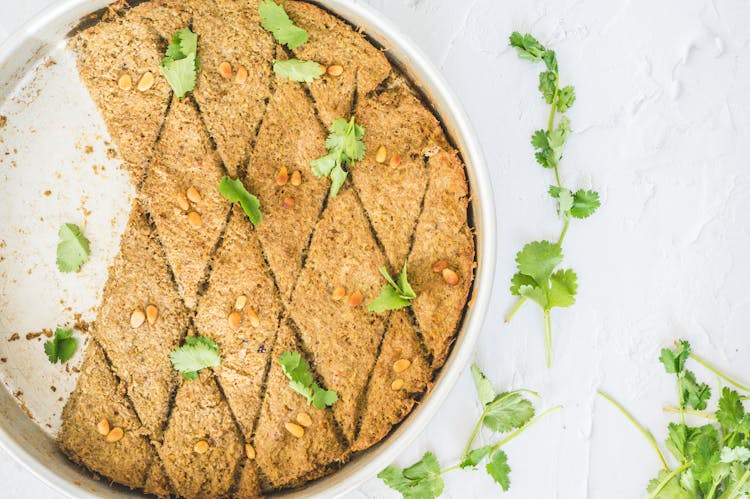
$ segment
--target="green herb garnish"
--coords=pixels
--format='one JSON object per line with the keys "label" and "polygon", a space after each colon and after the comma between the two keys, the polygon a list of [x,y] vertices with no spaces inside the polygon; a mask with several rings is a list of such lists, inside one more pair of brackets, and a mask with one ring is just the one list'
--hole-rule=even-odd
{"label": "green herb garnish", "polygon": [[303,358],[299,352],[288,352],[283,352],[279,359],[279,363],[285,375],[288,376],[290,387],[294,390],[306,398],[308,403],[319,409],[324,409],[332,405],[338,400],[338,396],[336,392],[331,390],[326,390],[319,386],[314,380],[308,362]]}
{"label": "green herb garnish", "polygon": [[546,68],[539,76],[539,89],[546,103],[551,106],[546,129],[534,131],[531,140],[537,162],[544,167],[554,171],[555,184],[549,188],[549,194],[557,203],[556,211],[563,222],[563,227],[557,242],[539,241],[527,244],[516,256],[517,272],[511,279],[510,293],[521,298],[505,318],[508,323],[524,303],[530,299],[538,304],[543,312],[543,322],[546,365],[551,367],[552,343],[551,310],[556,307],[569,307],[574,304],[577,291],[577,276],[573,270],[556,270],[563,258],[562,245],[570,223],[571,217],[581,219],[592,215],[600,205],[599,196],[595,191],[580,189],[574,192],[570,189],[562,186],[559,170],[565,144],[571,133],[569,119],[563,115],[555,125],[556,113],[564,113],[574,104],[576,96],[573,86],[560,87],[558,65],[555,52],[547,49],[529,34],[514,32],[510,37],[510,45],[516,48],[521,59],[544,63]]}
{"label": "green herb garnish", "polygon": [[273,68],[276,75],[283,78],[298,82],[304,82],[309,83],[323,74],[323,69],[318,62],[295,59],[287,60],[275,60]]}
{"label": "green herb garnish", "polygon": [[[404,469],[389,466],[382,471],[378,475],[388,486],[402,494],[405,499],[428,499],[437,497],[442,494],[444,487],[442,475],[455,469],[475,470],[483,461],[485,470],[502,489],[506,491],[510,488],[510,468],[507,454],[501,448],[549,413],[560,409],[560,406],[553,407],[534,418],[534,406],[523,396],[524,392],[538,395],[526,390],[518,390],[497,394],[491,383],[475,364],[471,369],[475,385],[483,410],[457,464],[442,470],[435,455],[429,451],[416,463]],[[483,426],[497,433],[510,433],[498,442],[473,449],[471,447],[478,433]]]}
{"label": "green herb garnish", "polygon": [[186,338],[185,343],[171,352],[170,357],[175,370],[182,372],[183,378],[191,380],[197,379],[199,370],[206,368],[218,366],[221,362],[221,358],[218,345],[211,339],[201,336],[191,336]]}
{"label": "green herb garnish", "polygon": [[348,122],[343,118],[336,119],[332,124],[329,130],[329,134],[326,140],[326,146],[329,151],[327,155],[312,161],[311,164],[314,174],[318,177],[330,176],[332,182],[330,192],[331,197],[336,197],[348,174],[343,165],[351,166],[352,162],[363,160],[367,149],[362,141],[365,133],[364,127],[356,125],[354,115]]}
{"label": "green herb garnish", "polygon": [[260,210],[260,203],[258,198],[248,192],[245,188],[242,182],[238,179],[232,179],[225,175],[220,182],[218,189],[222,196],[232,203],[239,202],[243,210],[251,222],[256,226],[262,221],[262,214]]}
{"label": "green herb garnish", "polygon": [[409,306],[414,298],[416,298],[416,294],[408,281],[406,262],[403,268],[399,275],[397,282],[393,280],[385,267],[381,267],[379,270],[387,282],[381,289],[380,295],[368,305],[368,310],[372,312],[379,313],[388,310],[397,310]]}
{"label": "green herb garnish", "polygon": [[58,233],[60,240],[57,247],[57,254],[56,263],[59,270],[66,273],[79,270],[84,263],[89,260],[90,254],[90,242],[83,234],[81,230],[77,225],[70,223],[66,223],[61,226]]}
{"label": "green herb garnish", "polygon": [[[643,434],[658,456],[663,468],[647,485],[648,499],[733,499],[750,495],[750,414],[745,411],[743,402],[747,397],[728,387],[723,387],[715,413],[705,412],[711,391],[707,384],[697,382],[694,373],[684,368],[688,359],[695,360],[724,380],[747,392],[748,388],[725,375],[699,357],[693,354],[687,341],[676,342],[676,349],[663,349],[659,358],[666,371],[677,376],[679,407],[663,410],[680,414],[680,422],[669,424],[665,445],[677,464],[671,467],[649,430],[644,428],[619,404],[606,394],[598,393],[610,402]],[[706,419],[709,423],[699,426],[688,426],[685,422],[685,413]]]}
{"label": "green herb garnish", "polygon": [[183,98],[186,94],[194,89],[196,84],[197,72],[200,66],[199,60],[197,56],[197,46],[198,36],[188,28],[184,28],[174,34],[172,40],[167,49],[165,56],[160,65],[160,70],[172,88],[178,98]]}
{"label": "green herb garnish", "polygon": [[303,29],[295,25],[288,16],[285,10],[281,6],[270,0],[264,0],[259,5],[259,13],[262,21],[261,24],[263,28],[271,32],[276,40],[290,49],[294,50],[303,44],[308,41],[308,33]]}
{"label": "green herb garnish", "polygon": [[58,362],[63,363],[67,362],[75,353],[77,349],[77,341],[72,335],[74,330],[70,329],[63,329],[57,328],[52,339],[44,343],[44,350],[50,362],[54,364]]}

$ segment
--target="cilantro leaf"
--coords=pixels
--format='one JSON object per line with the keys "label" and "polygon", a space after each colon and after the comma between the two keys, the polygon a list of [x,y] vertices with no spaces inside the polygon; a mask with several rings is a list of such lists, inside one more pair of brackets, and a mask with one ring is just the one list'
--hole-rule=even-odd
{"label": "cilantro leaf", "polygon": [[386,485],[400,493],[406,499],[430,499],[438,497],[443,491],[444,483],[440,475],[440,465],[433,453],[427,451],[419,462],[403,470],[390,465],[377,475]]}
{"label": "cilantro leaf", "polygon": [[521,296],[520,288],[524,286],[536,287],[537,285],[533,278],[522,273],[518,272],[511,279],[511,285],[510,290],[512,294],[517,296]]}
{"label": "cilantro leaf", "polygon": [[464,469],[467,468],[474,468],[489,454],[492,449],[492,445],[487,445],[470,451],[466,455],[462,461],[459,466]]}
{"label": "cilantro leaf", "polygon": [[166,51],[165,56],[160,65],[161,72],[172,88],[175,94],[179,98],[183,98],[188,92],[192,91],[195,87],[197,76],[197,71],[200,65],[197,55],[197,48],[198,36],[188,28],[184,28],[174,34],[171,42]]}
{"label": "cilantro leaf", "polygon": [[698,410],[702,410],[706,408],[708,399],[710,398],[711,392],[710,387],[704,383],[698,383],[693,372],[689,371],[684,371],[684,373],[678,377],[678,384],[680,396],[680,407],[688,406]]}
{"label": "cilantro leaf", "polygon": [[737,430],[742,423],[745,413],[744,407],[738,393],[727,387],[723,387],[716,414],[718,421],[725,432],[731,432]]}
{"label": "cilantro leaf", "polygon": [[551,285],[549,294],[548,307],[571,307],[575,302],[575,298],[577,291],[577,276],[573,270],[568,269],[566,270],[559,270],[550,276],[550,281]]}
{"label": "cilantro leaf", "polygon": [[554,71],[546,71],[539,74],[539,89],[543,96],[547,104],[552,104],[554,99],[557,86],[557,73]]}
{"label": "cilantro leaf", "polygon": [[744,463],[750,460],[750,448],[738,446],[733,448],[725,447],[721,448],[720,458],[720,462],[730,464],[735,462]]}
{"label": "cilantro leaf", "polygon": [[688,438],[688,427],[684,424],[670,423],[668,426],[668,437],[666,441],[666,446],[679,462],[684,463],[688,460],[687,444]]}
{"label": "cilantro leaf", "polygon": [[532,35],[528,34],[522,35],[518,32],[513,32],[510,36],[510,45],[518,50],[519,58],[535,62],[539,61],[546,50]]}
{"label": "cilantro leaf", "polygon": [[289,351],[282,353],[278,361],[284,373],[290,381],[290,387],[295,391],[306,398],[308,403],[319,409],[324,409],[332,405],[338,400],[338,396],[336,392],[331,390],[326,390],[321,387],[315,382],[308,362],[303,358],[299,352],[294,352]]}
{"label": "cilantro leaf", "polygon": [[52,339],[44,343],[44,350],[50,362],[54,364],[58,362],[63,363],[67,362],[75,353],[77,349],[77,340],[72,335],[74,330],[70,329],[65,329],[57,328]]}
{"label": "cilantro leaf", "polygon": [[330,193],[331,197],[335,197],[342,186],[348,174],[343,165],[351,166],[354,161],[362,160],[365,156],[366,148],[362,141],[365,131],[364,127],[356,124],[354,116],[348,121],[342,118],[336,119],[329,128],[329,134],[326,140],[326,146],[330,153],[311,162],[312,171],[317,177],[330,176],[332,181]]}
{"label": "cilantro leaf", "polygon": [[531,144],[536,149],[535,156],[539,164],[546,168],[553,168],[557,167],[562,157],[564,146],[571,133],[570,124],[568,118],[564,116],[553,130],[549,131],[542,130],[538,130],[532,135]]}
{"label": "cilantro leaf", "polygon": [[263,28],[271,32],[276,40],[290,49],[294,50],[308,41],[308,33],[303,29],[295,25],[288,16],[283,7],[270,0],[264,0],[259,5],[259,12],[261,19],[261,24]]}
{"label": "cilantro leaf", "polygon": [[526,244],[521,251],[517,253],[516,258],[517,267],[519,272],[532,278],[536,284],[542,284],[547,282],[555,267],[562,261],[563,257],[561,247],[547,241],[537,241]]}
{"label": "cilantro leaf", "polygon": [[273,69],[276,75],[283,78],[298,82],[304,82],[309,83],[323,74],[323,69],[319,63],[312,61],[300,60],[295,58],[287,60],[278,60],[274,61]]}
{"label": "cilantro leaf", "polygon": [[476,364],[472,364],[471,369],[472,375],[479,399],[482,405],[485,406],[493,401],[498,396],[492,384]]}
{"label": "cilantro leaf", "polygon": [[691,347],[689,342],[682,340],[674,351],[667,348],[661,350],[660,361],[664,366],[667,373],[679,374],[684,370],[684,366],[691,353]]}
{"label": "cilantro leaf", "polygon": [[599,194],[596,192],[591,190],[585,191],[581,189],[574,194],[573,205],[570,212],[573,217],[580,219],[586,218],[593,214],[600,206]]}
{"label": "cilantro leaf", "polygon": [[487,405],[485,412],[484,425],[496,432],[502,433],[521,427],[529,421],[534,415],[534,407],[528,399],[524,398],[522,394],[518,392],[506,392],[496,396],[494,400]]}
{"label": "cilantro leaf", "polygon": [[509,475],[511,470],[507,462],[507,454],[499,448],[493,452],[486,465],[486,471],[493,479],[496,482],[501,486],[504,491],[508,490],[510,486],[510,480]]}
{"label": "cilantro leaf", "polygon": [[385,267],[381,267],[379,270],[387,282],[381,289],[380,295],[367,306],[370,312],[380,313],[387,310],[397,310],[409,306],[414,298],[416,298],[416,294],[408,281],[407,268],[406,262],[398,278],[398,282],[394,281]]}
{"label": "cilantro leaf", "polygon": [[198,371],[205,368],[214,367],[219,365],[221,361],[218,345],[211,339],[201,336],[191,336],[186,338],[183,345],[174,349],[170,354],[170,358],[174,369],[183,373],[184,379],[196,379]]}
{"label": "cilantro leaf", "polygon": [[670,476],[670,472],[666,470],[661,470],[658,474],[657,478],[652,479],[648,484],[647,490],[650,494],[649,499],[697,499],[681,487],[678,476]]}
{"label": "cilantro leaf", "polygon": [[61,226],[58,233],[60,240],[57,247],[57,256],[56,263],[59,270],[66,273],[79,270],[84,263],[89,260],[90,254],[90,242],[83,234],[81,230],[77,225],[70,223],[66,223]]}
{"label": "cilantro leaf", "polygon": [[575,102],[576,98],[575,90],[573,86],[567,86],[562,88],[558,90],[557,103],[556,101],[557,110],[562,113],[566,112]]}
{"label": "cilantro leaf", "polygon": [[262,221],[262,214],[260,210],[260,203],[258,198],[248,192],[245,188],[242,182],[238,179],[232,179],[225,175],[220,182],[218,189],[222,196],[232,203],[239,202],[243,210],[251,222],[256,226]]}

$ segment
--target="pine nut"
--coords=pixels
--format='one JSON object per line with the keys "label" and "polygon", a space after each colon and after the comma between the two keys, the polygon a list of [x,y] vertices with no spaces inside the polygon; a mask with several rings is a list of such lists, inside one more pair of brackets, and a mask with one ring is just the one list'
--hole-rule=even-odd
{"label": "pine nut", "polygon": [[301,438],[304,434],[304,428],[294,423],[287,422],[286,424],[285,422],[285,427],[288,432],[297,438]]}
{"label": "pine nut", "polygon": [[445,260],[439,260],[434,263],[432,267],[432,271],[435,272],[441,272],[448,267],[448,262]]}
{"label": "pine nut", "polygon": [[196,212],[192,211],[188,213],[188,220],[190,225],[194,228],[199,228],[202,226],[202,222],[201,215]]}
{"label": "pine nut", "polygon": [[397,154],[396,154],[391,157],[389,164],[391,167],[395,167],[400,165],[401,163],[401,156]]}
{"label": "pine nut", "polygon": [[442,269],[442,274],[444,281],[449,285],[454,286],[459,283],[459,278],[456,272],[449,268]]}
{"label": "pine nut", "polygon": [[117,84],[120,89],[124,91],[129,91],[132,87],[132,79],[130,75],[126,74],[122,74],[119,78]]}
{"label": "pine nut", "polygon": [[332,65],[327,68],[327,73],[331,76],[337,77],[341,75],[343,72],[343,67],[340,65]]}
{"label": "pine nut", "polygon": [[191,187],[187,190],[186,195],[188,200],[194,203],[197,203],[201,201],[201,196],[198,190],[194,187]]}
{"label": "pine nut", "polygon": [[275,179],[277,184],[278,185],[282,186],[287,183],[289,178],[288,171],[286,167],[282,167],[277,171]]}
{"label": "pine nut", "polygon": [[115,427],[106,435],[105,440],[110,443],[113,443],[118,441],[122,439],[124,435],[123,429],[119,427]]}
{"label": "pine nut", "polygon": [[302,412],[297,414],[296,419],[296,420],[300,425],[304,427],[311,427],[313,422],[312,419],[307,413]]}
{"label": "pine nut", "polygon": [[351,307],[355,307],[359,306],[362,302],[363,300],[363,296],[361,292],[359,291],[355,291],[349,298],[349,304]]}
{"label": "pine nut", "polygon": [[153,86],[155,82],[155,78],[153,72],[148,71],[142,75],[137,85],[137,89],[141,92],[145,92],[149,90]]}
{"label": "pine nut", "polygon": [[142,325],[146,318],[144,313],[141,309],[137,308],[131,313],[130,322],[131,327],[135,329],[139,328]]}
{"label": "pine nut", "polygon": [[194,446],[193,451],[199,454],[203,454],[208,451],[209,446],[208,442],[205,440],[199,440]]}
{"label": "pine nut", "polygon": [[331,295],[333,300],[338,301],[342,299],[346,296],[346,289],[343,287],[338,287],[333,290],[333,291]]}
{"label": "pine nut", "polygon": [[258,315],[256,311],[252,309],[248,309],[247,314],[249,321],[252,326],[257,328],[260,324],[259,316]]}
{"label": "pine nut", "polygon": [[235,304],[234,306],[235,310],[239,311],[243,310],[247,302],[247,297],[244,295],[239,295],[236,299]]}
{"label": "pine nut", "polygon": [[393,369],[396,373],[400,373],[403,372],[409,368],[412,362],[408,359],[403,358],[398,360],[393,364]]}
{"label": "pine nut", "polygon": [[249,74],[247,68],[243,66],[240,66],[237,71],[237,73],[235,77],[235,82],[239,84],[243,84],[247,82]]}
{"label": "pine nut", "polygon": [[146,316],[148,321],[150,325],[154,325],[158,317],[158,310],[156,306],[151,304],[149,304],[146,308]]}
{"label": "pine nut", "polygon": [[384,163],[387,157],[387,151],[384,145],[381,145],[378,149],[376,155],[376,161],[381,164]]}
{"label": "pine nut", "polygon": [[239,313],[237,311],[231,312],[228,317],[228,323],[231,328],[235,330],[238,330],[240,326],[241,321],[241,317]]}
{"label": "pine nut", "polygon": [[290,197],[286,197],[283,201],[283,206],[287,208],[289,208],[293,207],[295,203],[294,199]]}
{"label": "pine nut", "polygon": [[251,444],[246,444],[245,447],[245,453],[248,459],[251,460],[255,459],[256,455],[256,451],[255,450]]}
{"label": "pine nut", "polygon": [[226,61],[220,63],[218,68],[221,76],[226,79],[227,78],[231,77],[232,71],[232,67],[230,63]]}
{"label": "pine nut", "polygon": [[292,174],[291,179],[291,183],[293,186],[297,186],[301,185],[302,182],[301,173],[299,170],[295,170]]}
{"label": "pine nut", "polygon": [[96,427],[97,433],[98,433],[103,436],[107,436],[109,434],[110,430],[110,425],[107,419],[106,418],[99,421],[99,422]]}
{"label": "pine nut", "polygon": [[405,385],[405,383],[404,379],[400,378],[396,379],[396,381],[395,379],[391,385],[391,389],[395,391],[401,390]]}
{"label": "pine nut", "polygon": [[190,207],[186,194],[182,192],[180,192],[177,197],[177,201],[178,205],[183,211],[187,211]]}

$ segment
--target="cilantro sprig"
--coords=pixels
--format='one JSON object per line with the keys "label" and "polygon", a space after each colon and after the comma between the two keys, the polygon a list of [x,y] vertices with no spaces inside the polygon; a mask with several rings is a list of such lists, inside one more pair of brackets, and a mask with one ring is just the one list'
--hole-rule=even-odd
{"label": "cilantro sprig", "polygon": [[281,44],[286,45],[289,49],[294,50],[303,44],[308,41],[308,33],[303,29],[295,25],[289,17],[283,7],[270,0],[264,0],[259,5],[259,12],[261,19],[261,24],[263,28],[271,32],[275,39]]}
{"label": "cilantro sprig", "polygon": [[536,160],[542,167],[553,170],[555,183],[547,190],[556,203],[556,212],[564,224],[557,242],[539,241],[526,244],[516,256],[517,272],[511,279],[510,293],[520,298],[505,318],[505,323],[509,322],[518,310],[530,299],[542,308],[546,365],[550,368],[552,360],[552,337],[551,310],[556,307],[563,308],[572,306],[575,302],[578,288],[578,276],[572,269],[561,270],[557,268],[563,259],[562,246],[572,218],[583,219],[593,214],[600,205],[599,195],[596,191],[579,189],[575,191],[562,185],[559,170],[565,145],[572,132],[569,119],[564,115],[556,122],[556,115],[564,113],[572,106],[576,98],[575,90],[573,86],[560,87],[558,62],[555,52],[546,48],[531,35],[514,32],[510,37],[510,45],[517,49],[519,58],[537,63],[543,62],[546,70],[539,74],[539,89],[545,102],[551,106],[546,129],[537,130],[532,134],[531,143],[535,151]]}
{"label": "cilantro sprig", "polygon": [[232,203],[239,202],[248,219],[256,226],[262,221],[262,214],[260,210],[260,202],[257,197],[249,193],[239,179],[232,179],[225,175],[220,182],[218,189],[221,195],[226,199]]}
{"label": "cilantro sprig", "polygon": [[44,343],[44,351],[50,362],[54,364],[58,362],[63,363],[67,362],[75,353],[77,349],[77,341],[73,336],[73,330],[57,328],[52,339]]}
{"label": "cilantro sprig", "polygon": [[398,281],[394,281],[385,267],[381,267],[379,270],[387,282],[381,289],[380,295],[367,306],[370,312],[380,313],[387,310],[397,310],[409,306],[414,298],[416,298],[416,294],[408,281],[407,268],[406,262],[398,277]]}
{"label": "cilantro sprig", "polygon": [[330,196],[335,197],[349,174],[344,166],[350,167],[355,162],[363,159],[367,150],[362,140],[365,133],[365,128],[356,124],[354,116],[348,121],[341,117],[334,121],[329,130],[329,134],[326,140],[326,147],[330,153],[311,162],[313,173],[318,177],[330,177],[331,181]]}
{"label": "cilantro sprig", "polygon": [[184,379],[192,380],[197,379],[198,373],[201,369],[218,366],[221,362],[221,358],[218,345],[211,339],[201,336],[192,336],[186,338],[183,345],[173,350],[170,354],[170,358],[174,369],[181,372]]}
{"label": "cilantro sprig", "polygon": [[165,56],[160,65],[160,70],[178,98],[184,98],[186,94],[195,88],[197,74],[200,64],[197,54],[198,35],[192,32],[190,28],[183,28],[175,33],[166,51]]}
{"label": "cilantro sprig", "polygon": [[299,352],[286,351],[279,357],[279,363],[284,373],[289,380],[290,387],[295,391],[305,397],[308,403],[319,409],[324,409],[332,405],[338,400],[338,396],[337,392],[330,390],[326,390],[321,387],[315,382],[308,362],[303,358]]}
{"label": "cilantro sprig", "polygon": [[304,82],[309,83],[323,74],[323,69],[321,65],[314,61],[300,60],[295,58],[287,60],[275,60],[273,67],[276,76],[298,82]]}
{"label": "cilantro sprig", "polygon": [[[471,370],[480,403],[483,410],[472,432],[460,458],[455,465],[442,469],[436,456],[431,452],[426,452],[419,461],[403,470],[391,465],[386,468],[377,475],[388,486],[402,494],[405,499],[428,499],[440,496],[444,488],[442,475],[456,469],[475,470],[484,462],[484,469],[493,480],[505,491],[509,490],[511,469],[508,463],[508,457],[502,447],[548,414],[560,409],[560,406],[553,407],[534,417],[535,411],[531,402],[522,395],[526,393],[538,396],[535,392],[524,390],[517,390],[498,394],[489,380],[481,371],[478,366],[473,365]],[[495,443],[471,449],[473,442],[482,428],[487,428],[493,432],[507,435]]]}
{"label": "cilantro sprig", "polygon": [[67,273],[79,270],[82,265],[90,259],[90,242],[83,234],[81,229],[77,225],[70,223],[65,223],[60,228],[58,234],[60,240],[57,247],[56,262],[59,271]]}
{"label": "cilantro sprig", "polygon": [[[722,388],[717,410],[713,413],[705,412],[711,393],[709,385],[697,381],[694,373],[686,369],[686,364],[689,359],[695,360],[727,382],[744,391],[750,391],[746,386],[735,381],[692,352],[688,341],[678,341],[673,349],[662,349],[659,359],[667,373],[677,375],[679,407],[663,409],[680,414],[680,422],[673,422],[668,425],[668,435],[665,446],[677,464],[671,467],[650,431],[641,426],[621,405],[603,392],[598,393],[613,404],[647,439],[659,457],[663,468],[647,485],[648,498],[655,499],[733,499],[750,495],[750,413],[746,412],[744,402],[747,398],[728,386]],[[702,417],[709,422],[699,426],[688,426],[685,421],[685,414]]]}

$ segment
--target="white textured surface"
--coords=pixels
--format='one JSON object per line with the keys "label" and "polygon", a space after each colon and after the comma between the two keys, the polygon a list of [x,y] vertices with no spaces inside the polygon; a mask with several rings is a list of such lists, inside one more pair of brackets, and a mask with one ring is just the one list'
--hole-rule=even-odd
{"label": "white textured surface", "polygon": [[[668,417],[661,413],[660,406],[673,402],[674,383],[657,364],[658,349],[680,336],[691,339],[696,349],[745,380],[750,379],[750,352],[744,314],[750,309],[750,297],[745,288],[750,269],[747,256],[750,251],[750,160],[742,147],[750,142],[750,53],[750,4],[743,0],[619,0],[615,1],[535,0],[514,3],[495,0],[367,0],[407,32],[443,72],[474,121],[492,171],[500,227],[499,260],[494,302],[476,357],[499,388],[524,387],[541,392],[544,406],[561,403],[566,407],[506,447],[513,470],[510,498],[638,498],[659,464],[644,441],[612,408],[594,397],[599,387],[613,394],[662,440]],[[597,188],[603,195],[604,207],[594,218],[573,224],[565,246],[566,264],[580,273],[579,304],[554,314],[554,368],[543,367],[541,323],[538,311],[527,305],[507,327],[501,318],[513,302],[506,289],[516,251],[527,240],[556,237],[560,228],[545,192],[550,174],[534,164],[528,137],[533,129],[542,127],[547,113],[535,87],[539,68],[518,60],[505,44],[511,30],[531,31],[558,52],[563,83],[575,84],[579,100],[569,113],[574,130],[561,170],[566,185]],[[397,463],[406,465],[431,449],[446,463],[457,457],[479,411],[467,372],[426,432]],[[1,497],[32,498],[57,496],[4,454],[0,458]],[[498,495],[499,489],[481,472],[447,474],[445,497],[484,497]],[[0,40],[34,14],[47,0],[1,1]],[[389,497],[389,491],[373,479],[351,497]]]}

